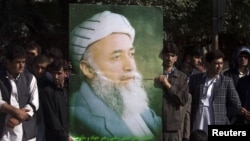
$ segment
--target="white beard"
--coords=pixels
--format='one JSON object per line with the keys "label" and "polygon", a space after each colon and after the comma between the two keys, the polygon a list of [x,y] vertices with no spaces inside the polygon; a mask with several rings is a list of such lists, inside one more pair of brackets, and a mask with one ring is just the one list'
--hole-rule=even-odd
{"label": "white beard", "polygon": [[122,116],[125,117],[130,115],[139,114],[143,112],[143,110],[147,109],[148,107],[148,100],[147,95],[143,87],[142,86],[142,78],[141,76],[137,71],[134,75],[134,80],[125,84],[116,84],[107,79],[106,77],[101,74],[97,74],[93,80],[91,84],[91,85],[95,92],[97,96],[99,96],[103,101],[106,104],[112,109]]}

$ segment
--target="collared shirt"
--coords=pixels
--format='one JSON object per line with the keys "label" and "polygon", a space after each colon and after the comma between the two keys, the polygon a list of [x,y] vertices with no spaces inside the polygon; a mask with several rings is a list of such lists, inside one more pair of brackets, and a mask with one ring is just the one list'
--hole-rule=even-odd
{"label": "collared shirt", "polygon": [[[22,123],[13,128],[13,129],[6,126],[4,129],[3,135],[0,141],[23,141],[23,134],[23,130]],[[10,105],[15,106],[13,107],[19,108],[18,92],[17,91],[16,81],[19,79],[20,75],[19,75],[15,78],[8,73],[8,75],[7,77],[10,82],[12,89],[11,95],[10,98]],[[39,104],[38,93],[37,82],[34,76],[33,77],[30,86],[29,90],[30,98],[30,103],[31,103],[35,106],[36,110],[38,110]],[[28,109],[29,110],[28,114],[30,115],[28,116],[33,116],[35,111],[34,112],[31,106],[27,104],[28,105],[25,105],[24,109]],[[2,93],[0,93],[0,108],[2,105],[3,104],[7,102],[2,99]],[[7,124],[8,119],[12,116],[8,114],[5,121]]]}
{"label": "collared shirt", "polygon": [[193,130],[196,129],[201,129],[206,131],[207,133],[208,131],[208,125],[210,125],[214,124],[213,106],[212,108],[211,104],[212,106],[213,92],[213,88],[216,81],[218,81],[219,77],[219,75],[212,79],[208,78],[204,75],[204,77],[206,77],[205,83],[203,88],[203,92],[201,96],[200,97],[200,103],[198,111],[196,115],[195,121],[194,125]]}
{"label": "collared shirt", "polygon": [[172,73],[175,69],[175,67],[172,67],[171,70],[171,72],[164,71],[165,76],[168,78],[170,77]]}

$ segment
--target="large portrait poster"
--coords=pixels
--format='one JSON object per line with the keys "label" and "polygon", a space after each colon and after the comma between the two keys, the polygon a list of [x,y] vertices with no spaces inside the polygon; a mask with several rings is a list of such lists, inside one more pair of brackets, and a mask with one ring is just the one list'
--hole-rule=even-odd
{"label": "large portrait poster", "polygon": [[69,133],[76,141],[81,140],[95,141],[106,140],[123,140],[130,141],[134,140],[153,141],[157,141],[161,140],[161,121],[162,91],[154,87],[154,78],[162,73],[162,60],[158,57],[163,45],[163,20],[162,9],[158,7],[103,5],[69,4],[69,50],[71,62],[73,63],[74,74],[70,79],[70,108],[69,112],[70,122],[70,128]]}

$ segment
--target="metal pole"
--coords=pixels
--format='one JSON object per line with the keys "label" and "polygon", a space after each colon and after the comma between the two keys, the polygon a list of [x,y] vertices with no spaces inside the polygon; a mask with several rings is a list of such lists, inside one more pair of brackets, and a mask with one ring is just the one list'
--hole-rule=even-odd
{"label": "metal pole", "polygon": [[219,32],[221,32],[223,28],[224,19],[226,3],[226,0],[213,0],[213,49],[219,49]]}
{"label": "metal pole", "polygon": [[220,48],[218,46],[219,39],[218,30],[218,0],[213,0],[213,44],[212,49],[216,49]]}

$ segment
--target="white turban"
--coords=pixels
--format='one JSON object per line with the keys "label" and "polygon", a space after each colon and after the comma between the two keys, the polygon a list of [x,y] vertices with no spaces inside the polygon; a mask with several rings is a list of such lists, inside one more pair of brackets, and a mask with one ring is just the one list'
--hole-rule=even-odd
{"label": "white turban", "polygon": [[70,51],[71,59],[73,63],[77,63],[79,66],[79,61],[81,61],[83,55],[88,46],[97,41],[113,33],[123,33],[128,34],[132,41],[133,43],[134,39],[135,33],[134,29],[130,24],[128,20],[122,15],[108,11],[103,11],[105,12],[98,13],[96,14],[92,17],[83,22],[79,25],[74,28],[70,35]]}

